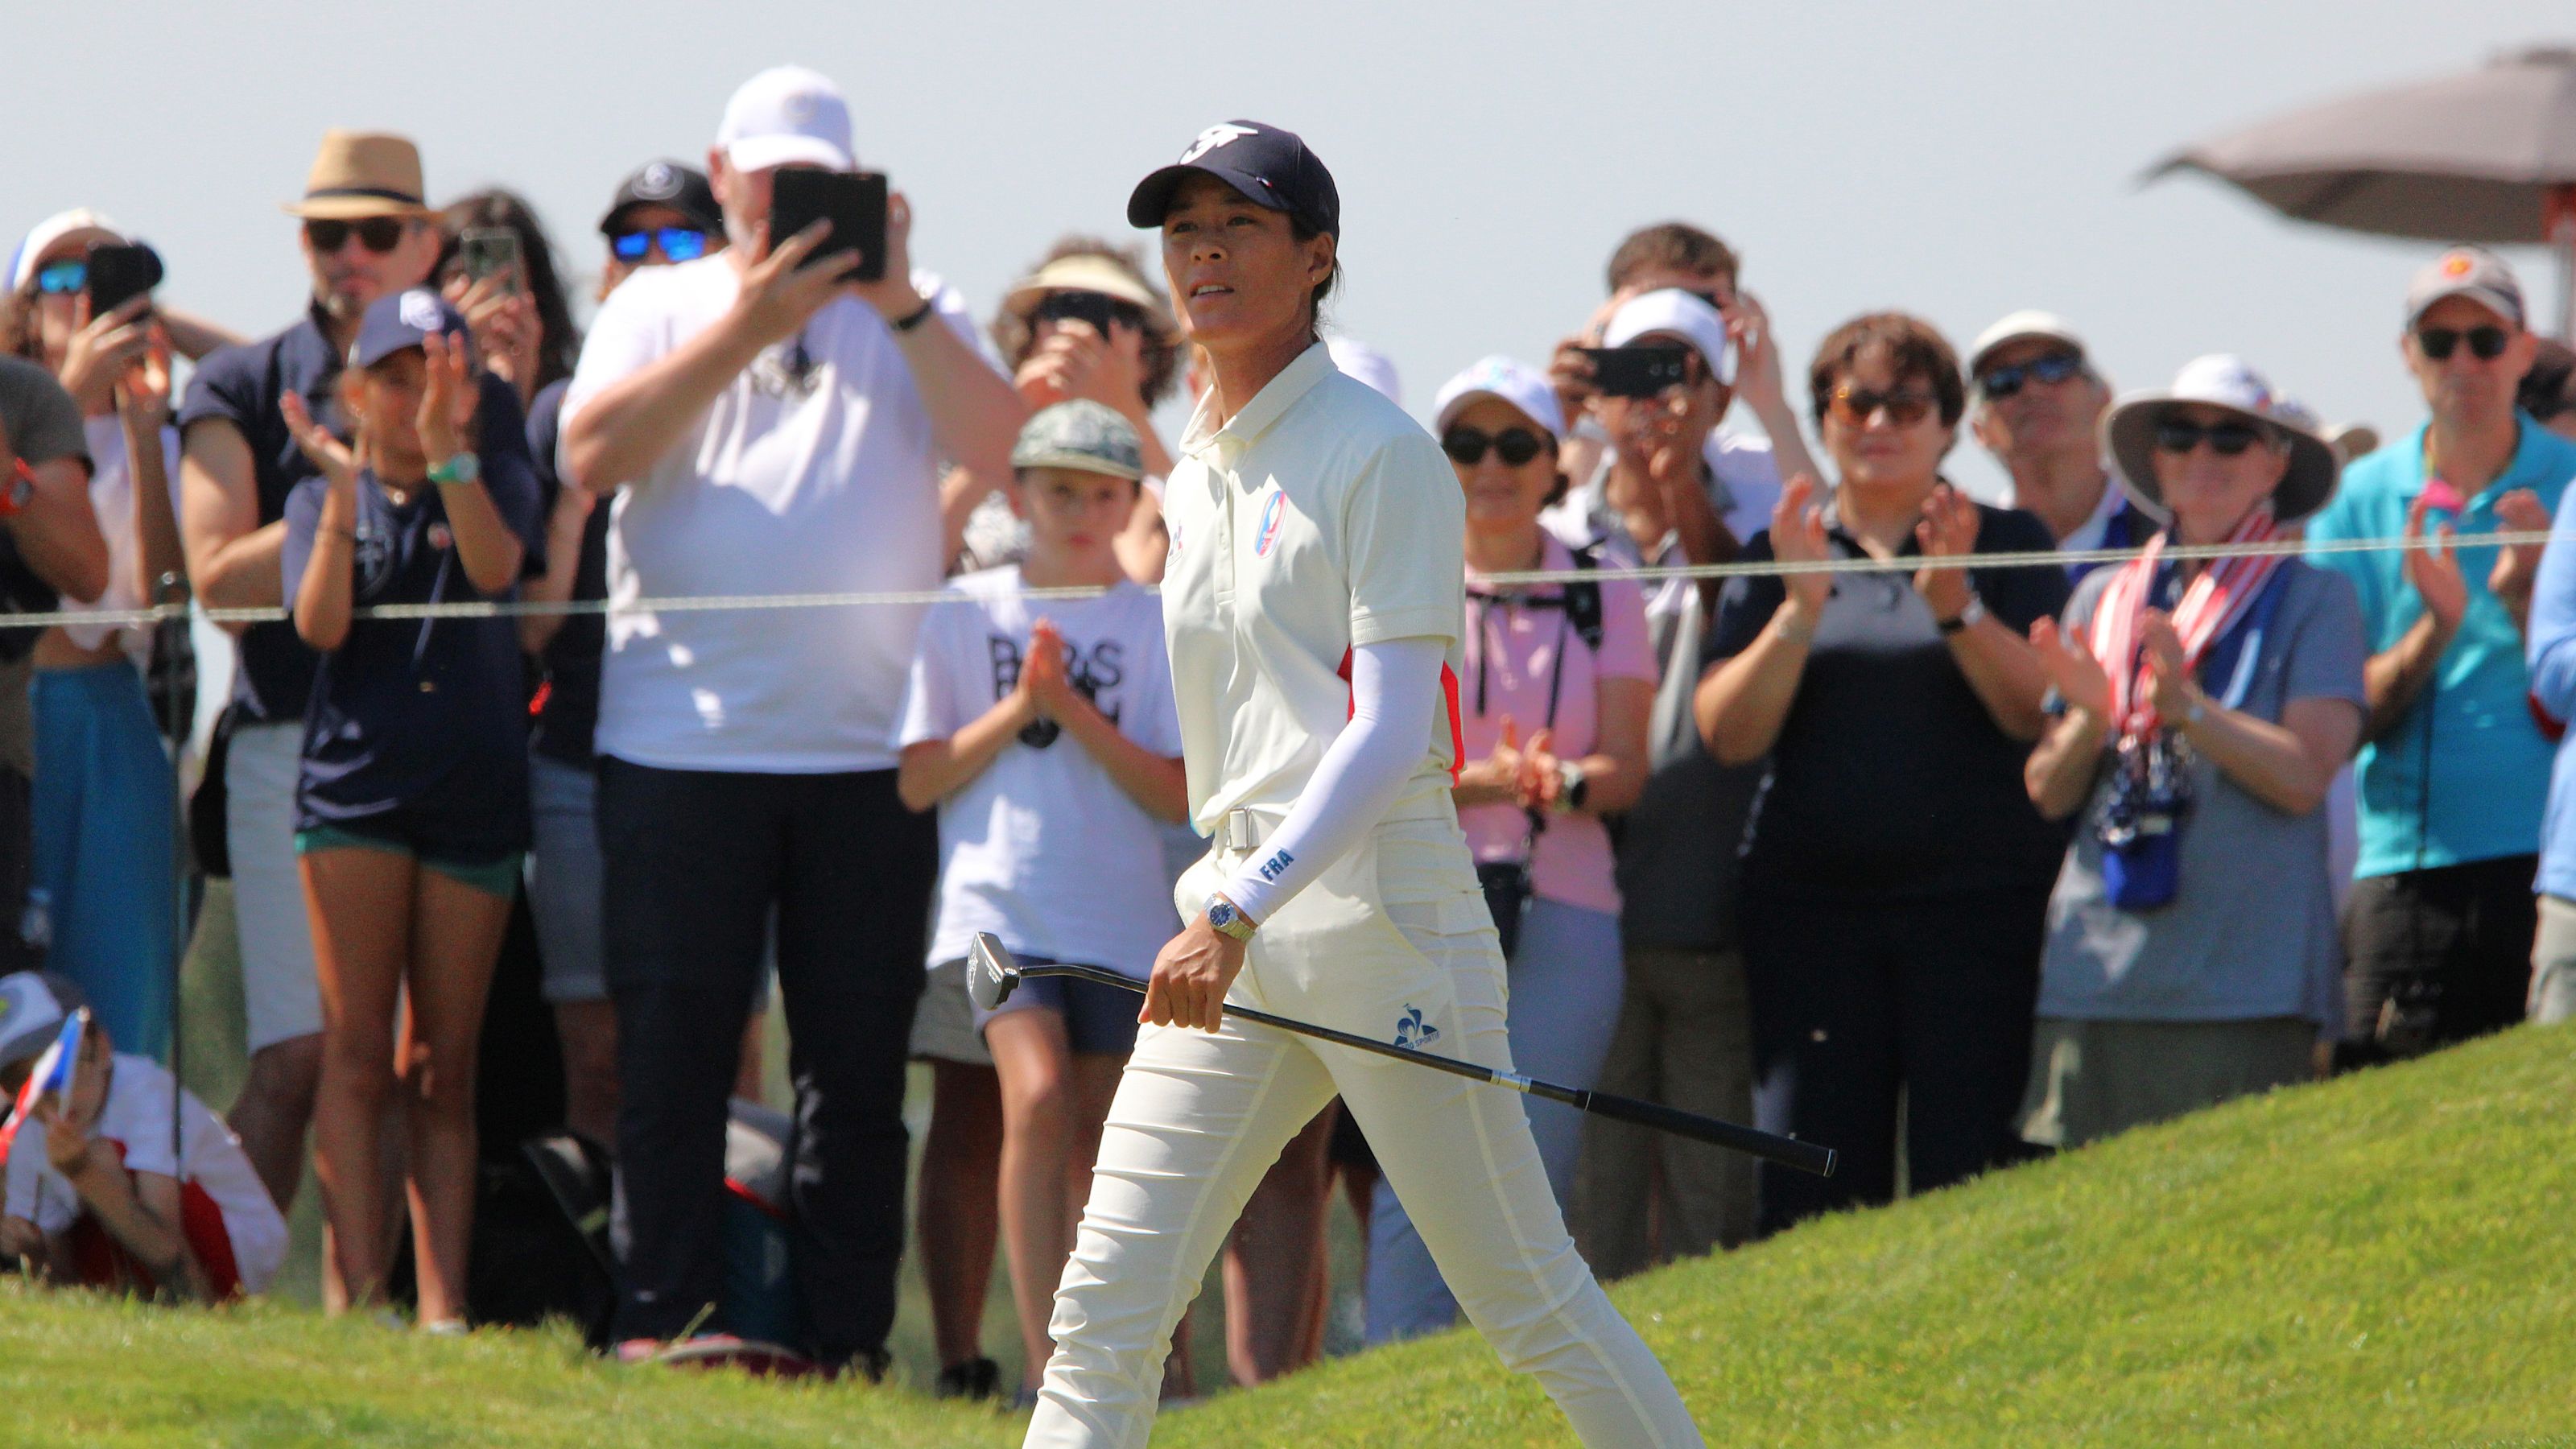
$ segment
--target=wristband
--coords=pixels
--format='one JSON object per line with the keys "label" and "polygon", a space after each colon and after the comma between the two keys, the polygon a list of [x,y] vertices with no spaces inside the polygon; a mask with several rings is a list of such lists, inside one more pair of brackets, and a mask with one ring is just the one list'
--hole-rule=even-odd
{"label": "wristband", "polygon": [[931,299],[923,298],[917,310],[898,320],[893,321],[890,325],[892,331],[899,334],[913,331],[929,318],[935,310],[935,302]]}
{"label": "wristband", "polygon": [[450,457],[429,467],[426,476],[430,482],[441,485],[474,483],[480,480],[479,458],[471,450],[461,450]]}

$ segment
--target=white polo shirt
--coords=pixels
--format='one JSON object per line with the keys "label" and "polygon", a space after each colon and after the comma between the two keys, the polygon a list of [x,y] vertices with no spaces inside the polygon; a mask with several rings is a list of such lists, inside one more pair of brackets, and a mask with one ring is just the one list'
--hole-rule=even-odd
{"label": "white polo shirt", "polygon": [[1448,644],[1441,684],[1447,699],[1407,794],[1447,787],[1458,752],[1456,684],[1464,622],[1463,496],[1453,471],[1431,436],[1396,405],[1338,369],[1319,342],[1273,379],[1230,422],[1216,426],[1211,393],[1190,421],[1163,500],[1171,545],[1163,584],[1164,617],[1193,821],[1208,834],[1228,810],[1251,805],[1285,813],[1350,717],[1348,657],[1355,646],[1399,638],[1438,637]]}
{"label": "white polo shirt", "polygon": [[[842,772],[893,768],[899,709],[921,612],[911,605],[655,612],[634,607],[644,598],[936,589],[943,573],[935,449],[929,416],[891,329],[867,303],[842,295],[817,312],[804,330],[801,360],[793,342],[770,348],[721,392],[693,429],[613,500],[608,547],[608,651],[603,661],[596,745],[599,753],[658,768],[783,773]],[[740,274],[722,252],[693,262],[637,270],[602,304],[561,410],[565,429],[600,391],[668,354],[723,317],[739,296]],[[913,280],[968,345],[982,349],[963,299],[925,272]]]}

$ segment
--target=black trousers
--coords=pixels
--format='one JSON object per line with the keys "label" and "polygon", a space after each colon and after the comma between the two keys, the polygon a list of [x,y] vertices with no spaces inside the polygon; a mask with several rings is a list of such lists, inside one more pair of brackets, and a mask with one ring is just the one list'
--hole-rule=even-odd
{"label": "black trousers", "polygon": [[2339,1064],[2350,1066],[2406,1057],[2519,1023],[2524,1017],[2537,919],[2536,855],[2521,855],[2359,879],[2342,919],[2346,956],[2347,1032],[2338,1052]]}
{"label": "black trousers", "polygon": [[1819,1213],[1893,1200],[1899,1090],[1903,1090],[1909,1188],[1926,1192],[2025,1156],[2013,1130],[2028,1071],[2048,887],[1976,892],[1925,900],[1822,897],[1746,877],[1740,910],[1755,1061],[1755,1116],[1760,1127],[1831,1146],[1842,1156],[1835,1177],[1823,1179],[1764,1162],[1758,1177],[1756,1229],[1763,1236]]}
{"label": "black trousers", "polygon": [[928,907],[936,872],[935,822],[902,807],[890,771],[826,775],[673,771],[602,758],[597,813],[605,866],[605,969],[617,1017],[621,1096],[617,1149],[630,1241],[614,1332],[617,1339],[673,1337],[719,1297],[727,1103],[773,911],[796,1104],[790,1187],[795,1271],[817,1337],[810,1349],[830,1365],[879,1351],[892,1323],[903,1238],[907,1135],[901,1116],[911,1018],[923,987]]}

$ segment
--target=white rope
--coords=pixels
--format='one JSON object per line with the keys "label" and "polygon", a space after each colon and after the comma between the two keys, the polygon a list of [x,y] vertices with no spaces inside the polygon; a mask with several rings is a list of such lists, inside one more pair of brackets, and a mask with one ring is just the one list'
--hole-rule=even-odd
{"label": "white rope", "polygon": [[[967,602],[990,596],[943,589],[648,598],[627,601],[493,601],[377,605],[352,610],[354,619],[401,620],[828,608],[867,606],[920,606]],[[1484,576],[1485,582],[1512,587],[1590,580],[1658,581],[1809,574],[1914,573],[1931,561],[1920,554],[1802,561],[1767,560],[1691,565],[1500,572]],[[2260,543],[2170,546],[2163,557],[2194,560],[2273,554],[2303,555],[2399,551],[2434,547],[2441,540],[2429,536],[2311,541],[2292,538]],[[175,604],[135,610],[0,614],[0,630],[62,625],[135,627],[189,616],[189,607]],[[2035,550],[1965,555],[1961,562],[1977,569],[2121,563],[2140,557],[2142,548],[2100,548],[2083,550]],[[2500,531],[2451,538],[2453,549],[2547,544],[2548,531]],[[218,624],[284,621],[289,610],[271,607],[204,608],[203,615]],[[1094,598],[1107,590],[1084,586],[1019,589],[1017,597],[1038,600]]]}

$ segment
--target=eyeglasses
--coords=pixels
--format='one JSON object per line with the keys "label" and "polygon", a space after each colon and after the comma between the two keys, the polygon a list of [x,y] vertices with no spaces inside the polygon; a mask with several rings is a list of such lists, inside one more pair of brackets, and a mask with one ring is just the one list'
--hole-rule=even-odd
{"label": "eyeglasses", "polygon": [[39,293],[52,295],[74,295],[86,290],[88,273],[85,260],[65,260],[46,265],[39,269],[36,279]]}
{"label": "eyeglasses", "polygon": [[339,252],[353,234],[367,251],[380,255],[390,253],[403,241],[413,223],[402,217],[369,217],[357,220],[307,220],[304,225],[306,237],[315,253],[327,256]]}
{"label": "eyeglasses", "polygon": [[1536,457],[1546,445],[1540,436],[1529,429],[1515,426],[1490,435],[1476,428],[1462,426],[1449,430],[1440,441],[1443,451],[1460,466],[1472,467],[1481,463],[1490,448],[1506,466],[1516,467],[1526,464]]}
{"label": "eyeglasses", "polygon": [[708,233],[702,228],[665,227],[616,233],[608,239],[612,253],[620,262],[641,263],[657,246],[664,260],[675,263],[695,260],[707,254]]}
{"label": "eyeglasses", "polygon": [[2177,416],[2158,420],[2155,429],[2155,445],[2162,451],[2177,455],[2188,455],[2204,441],[2221,457],[2240,456],[2262,438],[2261,431],[2248,423],[2233,421],[2204,425]]}
{"label": "eyeglasses", "polygon": [[2448,360],[2464,337],[2473,356],[2481,360],[2492,360],[2502,355],[2510,343],[2510,335],[2502,328],[2490,324],[2465,330],[2447,328],[2424,328],[2415,333],[2418,344],[2427,359],[2438,362]]}
{"label": "eyeglasses", "polygon": [[1895,426],[1910,426],[1924,419],[1937,401],[1929,392],[1909,389],[1882,391],[1858,388],[1846,383],[1836,387],[1830,396],[1833,409],[1846,421],[1855,425],[1865,425],[1883,409]]}
{"label": "eyeglasses", "polygon": [[1989,401],[2000,401],[2015,396],[2029,380],[2058,385],[2081,373],[2084,365],[2080,354],[2060,351],[2048,353],[2024,363],[1996,367],[1983,374],[1979,380],[1980,389]]}

